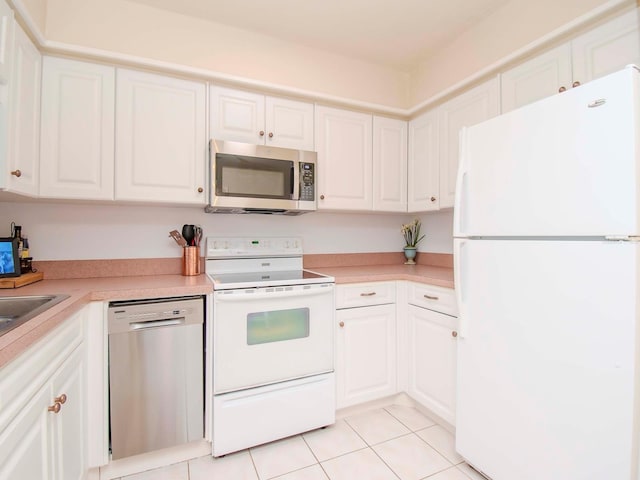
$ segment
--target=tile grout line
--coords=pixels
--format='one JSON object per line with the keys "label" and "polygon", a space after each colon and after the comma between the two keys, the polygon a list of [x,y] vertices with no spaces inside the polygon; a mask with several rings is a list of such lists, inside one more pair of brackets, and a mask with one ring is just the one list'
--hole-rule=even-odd
{"label": "tile grout line", "polygon": [[254,471],[258,480],[262,480],[260,477],[256,464],[251,451],[251,448],[248,448],[246,449],[248,453],[254,469]]}

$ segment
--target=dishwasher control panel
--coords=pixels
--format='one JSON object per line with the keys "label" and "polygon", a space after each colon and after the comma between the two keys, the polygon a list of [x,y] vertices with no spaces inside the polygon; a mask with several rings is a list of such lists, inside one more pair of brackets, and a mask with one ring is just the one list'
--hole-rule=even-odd
{"label": "dishwasher control panel", "polygon": [[108,330],[109,334],[147,328],[153,328],[176,325],[184,325],[204,322],[204,296],[195,296],[193,297],[179,297],[110,302],[108,312]]}

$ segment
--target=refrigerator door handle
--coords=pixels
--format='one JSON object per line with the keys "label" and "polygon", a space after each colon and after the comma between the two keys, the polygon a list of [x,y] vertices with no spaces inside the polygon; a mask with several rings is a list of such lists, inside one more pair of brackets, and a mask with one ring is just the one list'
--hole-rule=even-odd
{"label": "refrigerator door handle", "polygon": [[466,292],[466,279],[467,275],[465,273],[468,267],[468,263],[466,257],[466,245],[469,240],[454,238],[454,267],[455,289],[456,300],[458,308],[458,338],[462,339],[466,338],[467,334],[466,322],[467,318],[465,302]]}
{"label": "refrigerator door handle", "polygon": [[463,127],[460,132],[459,137],[459,146],[460,158],[456,182],[453,225],[453,237],[462,237],[467,235],[464,231],[463,220],[462,216],[467,214],[468,206],[466,203],[468,184],[467,176],[468,172],[468,152],[466,147],[468,130],[467,127]]}

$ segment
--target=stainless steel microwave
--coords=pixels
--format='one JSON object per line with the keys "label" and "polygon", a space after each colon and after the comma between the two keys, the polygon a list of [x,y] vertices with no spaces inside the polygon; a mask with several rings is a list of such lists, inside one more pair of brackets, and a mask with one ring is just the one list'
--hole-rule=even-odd
{"label": "stainless steel microwave", "polygon": [[216,140],[210,140],[210,201],[205,211],[209,213],[255,213],[297,215],[316,210],[316,152]]}

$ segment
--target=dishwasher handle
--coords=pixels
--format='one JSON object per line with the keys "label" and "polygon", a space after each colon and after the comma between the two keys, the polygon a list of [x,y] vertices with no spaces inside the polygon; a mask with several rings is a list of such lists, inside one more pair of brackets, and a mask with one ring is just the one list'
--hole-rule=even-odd
{"label": "dishwasher handle", "polygon": [[150,328],[163,327],[170,326],[181,325],[185,323],[184,317],[180,318],[163,320],[148,321],[144,322],[133,322],[129,324],[131,330],[140,330]]}

